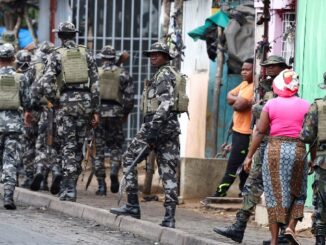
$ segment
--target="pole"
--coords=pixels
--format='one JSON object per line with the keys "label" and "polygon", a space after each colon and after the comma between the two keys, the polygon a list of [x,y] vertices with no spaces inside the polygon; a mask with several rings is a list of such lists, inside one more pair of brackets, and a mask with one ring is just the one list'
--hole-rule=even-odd
{"label": "pole", "polygon": [[170,0],[163,0],[163,8],[164,12],[163,23],[163,28],[162,41],[164,41],[165,43],[168,34],[169,32],[170,18],[171,4]]}
{"label": "pole", "polygon": [[[179,32],[182,38],[183,17],[183,0],[175,0],[174,3],[174,13],[176,25],[175,30]],[[181,52],[173,61],[174,66],[178,69],[176,70],[180,70],[181,66]]]}
{"label": "pole", "polygon": [[50,42],[55,43],[55,33],[52,32],[53,29],[55,29],[55,18],[57,6],[57,1],[55,0],[50,0],[50,31],[49,29],[50,33]]}
{"label": "pole", "polygon": [[221,40],[221,36],[224,35],[223,32],[222,27],[218,26],[217,28],[218,36],[217,57],[217,65],[216,76],[216,80],[213,97],[213,106],[212,127],[211,131],[212,135],[212,157],[216,156],[217,152],[217,148],[218,130],[217,131],[218,124],[219,106],[220,88],[222,84],[222,77],[224,60],[223,45],[220,40]]}

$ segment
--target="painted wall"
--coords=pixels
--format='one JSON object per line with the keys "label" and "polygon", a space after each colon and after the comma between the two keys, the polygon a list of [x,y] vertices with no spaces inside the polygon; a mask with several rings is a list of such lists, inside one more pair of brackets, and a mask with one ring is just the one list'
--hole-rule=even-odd
{"label": "painted wall", "polygon": [[[326,9],[326,1],[317,1],[301,0],[298,1],[297,20],[296,50],[295,63],[295,70],[299,75],[301,83],[300,94],[303,98],[308,100],[311,102],[316,98],[318,98],[326,96],[326,91],[318,88],[317,85],[323,82],[323,73],[326,72],[326,45],[325,47],[326,33],[323,25],[324,21],[324,16]],[[312,192],[311,185],[313,181],[313,177],[311,175],[308,179],[308,192],[306,205],[311,206],[312,204]]]}
{"label": "painted wall", "polygon": [[187,75],[189,78],[187,85],[187,93],[190,99],[189,110],[190,120],[185,113],[179,118],[182,133],[180,137],[181,149],[181,157],[195,157],[202,158],[204,157],[205,145],[203,142],[205,141],[206,121],[206,109],[207,99],[208,72],[209,66],[209,60],[206,51],[206,44],[202,41],[195,41],[187,35],[189,31],[201,25],[205,22],[205,19],[211,15],[211,11],[212,1],[191,0],[191,1],[184,1],[183,26],[183,39],[186,47],[185,52],[185,57],[181,67],[181,72]]}
{"label": "painted wall", "polygon": [[[289,0],[271,0],[270,9],[270,14],[271,18],[269,22],[269,29],[268,36],[271,48],[271,53],[269,54],[282,55],[282,43],[283,31],[282,20],[281,16],[277,13],[277,10],[284,9],[289,9],[289,4],[293,1]],[[255,0],[255,4],[256,14],[258,18],[262,13],[263,11],[263,1],[261,0]],[[262,40],[263,30],[263,25],[258,25],[260,26],[256,26],[256,43]]]}

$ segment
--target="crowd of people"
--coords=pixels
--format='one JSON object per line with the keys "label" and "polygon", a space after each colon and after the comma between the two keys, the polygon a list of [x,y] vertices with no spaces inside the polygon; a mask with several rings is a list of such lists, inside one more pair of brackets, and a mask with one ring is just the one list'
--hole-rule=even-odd
{"label": "crowd of people", "polygon": [[[235,223],[230,226],[222,227],[214,227],[214,231],[235,241],[241,243],[243,239],[247,223],[254,210],[255,206],[260,202],[260,197],[264,194],[268,215],[271,240],[266,240],[262,244],[300,244],[295,234],[295,229],[297,222],[302,220],[304,212],[304,206],[307,195],[307,179],[309,169],[316,171],[314,187],[314,199],[313,232],[316,237],[316,244],[325,244],[326,226],[324,198],[325,194],[322,176],[325,159],[325,141],[323,137],[325,129],[323,120],[326,106],[326,97],[317,100],[309,107],[309,102],[298,97],[299,83],[298,75],[288,66],[283,58],[279,56],[271,55],[260,65],[266,69],[266,79],[262,79],[255,90],[258,100],[244,92],[243,85],[252,83],[252,76],[246,76],[246,61],[242,68],[242,76],[246,80],[228,94],[228,103],[234,108],[233,123],[233,129],[237,139],[232,141],[232,148],[226,171],[229,181],[224,177],[214,194],[215,197],[225,196],[229,187],[233,182],[237,172],[243,171],[250,174],[243,185],[243,179],[240,178],[240,190],[243,197],[242,207],[237,213]],[[238,125],[239,115],[243,122],[248,119],[252,122],[245,128],[252,131],[251,144],[246,140],[245,150],[238,150],[241,140],[237,138],[238,130],[234,125]],[[247,106],[240,107],[233,103],[238,100]],[[306,150],[305,143],[309,143],[310,162]],[[320,88],[325,89],[325,85],[321,84]],[[237,159],[232,155],[236,153]],[[240,158],[242,154],[246,156]]]}
{"label": "crowd of people", "polygon": [[[122,147],[125,139],[122,126],[133,108],[134,95],[132,78],[117,60],[117,53],[113,47],[105,45],[97,56],[102,61],[98,68],[95,60],[85,46],[77,45],[74,40],[78,31],[71,22],[62,22],[56,31],[62,45],[56,48],[51,42],[44,41],[33,54],[25,50],[16,51],[12,44],[5,43],[0,46],[0,154],[2,165],[2,180],[4,184],[4,208],[16,209],[13,198],[19,165],[24,165],[25,181],[21,186],[35,191],[44,190],[58,196],[61,201],[76,201],[77,195],[76,184],[82,169],[83,149],[87,136],[92,130],[96,146],[96,154],[92,157],[93,170],[98,182],[97,195],[107,195],[106,174],[104,164],[106,147],[110,154],[111,169],[110,176],[112,193],[117,193],[120,185],[118,175],[121,164],[126,182],[127,202],[123,206],[109,209],[111,213],[141,218],[138,192],[137,169],[134,165],[145,159],[150,152],[154,151],[165,194],[164,205],[166,212],[160,225],[175,229],[175,213],[178,202],[177,189],[177,168],[180,162],[179,126],[178,115],[187,111],[188,99],[185,93],[184,78],[170,63],[173,58],[166,43],[156,42],[144,53],[156,70],[153,78],[145,82],[141,106],[144,118],[139,130],[123,154]],[[266,78],[261,80],[256,89],[253,80],[254,59],[244,60],[241,72],[243,82],[227,94],[227,103],[233,107],[232,146],[225,173],[213,196],[224,197],[237,176],[240,177],[240,194],[243,198],[242,208],[237,212],[235,224],[225,227],[215,227],[214,231],[237,242],[242,242],[247,223],[264,192],[272,239],[264,244],[299,244],[295,234],[296,223],[303,218],[304,205],[307,195],[307,178],[309,169],[315,170],[313,231],[316,237],[316,244],[325,244],[326,228],[325,184],[326,114],[326,97],[315,101],[312,105],[298,96],[299,78],[281,56],[271,55],[260,65],[266,70]],[[306,143],[310,145],[310,162],[305,147]],[[47,185],[50,171],[52,176],[51,186]],[[325,90],[326,83],[319,87]]]}
{"label": "crowd of people", "polygon": [[[105,152],[109,151],[111,167],[110,178],[110,189],[112,193],[118,193],[120,185],[118,175],[121,164],[124,172],[130,171],[126,178],[127,203],[123,206],[109,210],[114,214],[131,216],[137,218],[141,218],[138,194],[137,169],[134,165],[146,158],[149,153],[154,151],[165,192],[164,206],[166,210],[161,226],[175,228],[175,211],[177,203],[177,177],[176,170],[180,160],[179,143],[180,126],[178,120],[178,114],[185,112],[188,105],[188,98],[185,92],[185,79],[169,62],[174,58],[170,54],[168,45],[160,42],[154,43],[150,50],[144,51],[144,55],[149,58],[156,71],[152,79],[146,81],[142,100],[143,124],[123,155],[122,149],[125,139],[123,133],[123,125],[134,106],[134,91],[132,79],[122,65],[123,61],[112,46],[104,46],[96,57],[101,58],[101,66],[97,67],[95,59],[84,46],[76,44],[75,39],[77,31],[72,22],[62,22],[55,31],[61,41],[61,47],[56,47],[48,41],[43,42],[33,54],[24,49],[17,52],[12,44],[6,42],[0,46],[0,80],[1,84],[0,95],[0,142],[4,189],[4,208],[9,209],[16,209],[13,196],[17,181],[18,165],[22,164],[25,174],[25,179],[21,186],[36,191],[40,190],[49,191],[63,201],[76,201],[77,195],[76,185],[85,159],[85,143],[92,133],[92,142],[96,147],[96,153],[91,151],[92,170],[98,181],[98,189],[95,194],[102,196],[107,194],[106,176],[104,163]],[[48,176],[51,171],[52,181],[48,186]]]}

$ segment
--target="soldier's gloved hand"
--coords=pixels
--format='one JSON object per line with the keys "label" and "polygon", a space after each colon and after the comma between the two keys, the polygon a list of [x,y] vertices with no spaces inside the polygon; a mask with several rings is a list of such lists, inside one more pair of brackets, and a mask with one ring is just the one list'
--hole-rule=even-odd
{"label": "soldier's gloved hand", "polygon": [[147,133],[145,135],[145,139],[146,143],[148,143],[150,145],[155,144],[157,140],[158,136],[158,130],[153,129],[149,129]]}

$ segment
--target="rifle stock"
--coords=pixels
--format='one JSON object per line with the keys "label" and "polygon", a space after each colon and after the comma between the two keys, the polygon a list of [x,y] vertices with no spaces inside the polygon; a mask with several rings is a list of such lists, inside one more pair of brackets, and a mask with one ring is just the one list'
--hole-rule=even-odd
{"label": "rifle stock", "polygon": [[119,66],[127,61],[129,57],[129,55],[127,51],[123,51],[120,55],[118,61],[116,63],[117,66]]}

